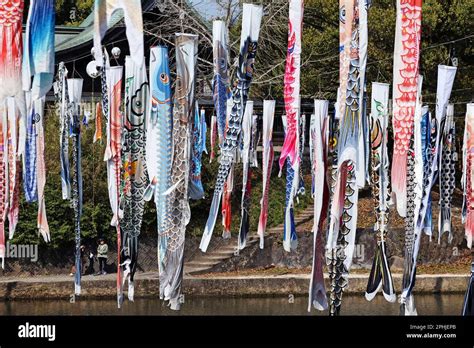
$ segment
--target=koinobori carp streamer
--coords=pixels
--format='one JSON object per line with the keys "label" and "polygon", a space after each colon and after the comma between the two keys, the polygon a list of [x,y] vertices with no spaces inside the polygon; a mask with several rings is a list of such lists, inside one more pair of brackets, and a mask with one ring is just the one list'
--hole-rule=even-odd
{"label": "koinobori carp streamer", "polygon": [[224,141],[221,148],[221,152],[220,163],[214,192],[209,215],[199,248],[204,252],[207,250],[215,225],[225,182],[235,161],[236,151],[239,144],[241,129],[241,125],[249,90],[253,75],[253,68],[257,49],[257,45],[263,13],[263,7],[259,5],[247,4],[243,4],[242,25],[239,59],[239,67],[237,71],[237,82],[234,87],[232,95],[233,101],[232,111],[230,113]]}
{"label": "koinobori carp streamer", "polygon": [[397,0],[396,21],[393,72],[393,112],[394,146],[391,176],[393,195],[395,197],[397,210],[400,216],[405,217],[406,213],[407,199],[407,154],[413,131],[413,124],[417,91],[420,50],[422,0]]}

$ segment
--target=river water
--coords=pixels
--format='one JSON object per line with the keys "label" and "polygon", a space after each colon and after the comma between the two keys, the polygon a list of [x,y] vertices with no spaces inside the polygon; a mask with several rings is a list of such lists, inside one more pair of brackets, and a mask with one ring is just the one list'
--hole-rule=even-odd
{"label": "river water", "polygon": [[[328,311],[320,312],[314,310],[309,314],[307,310],[307,297],[300,296],[293,299],[282,297],[244,298],[222,298],[216,297],[186,297],[181,311],[177,312],[171,310],[158,299],[140,298],[133,303],[126,301],[120,310],[115,300],[95,300],[77,299],[75,303],[71,303],[67,300],[47,301],[42,300],[32,301],[12,301],[0,302],[0,315],[326,315]],[[415,303],[419,315],[460,315],[463,301],[463,294],[434,294],[432,295],[415,295]],[[371,302],[366,301],[363,296],[348,296],[343,297],[341,315],[399,315],[399,303],[387,303],[380,294]]]}

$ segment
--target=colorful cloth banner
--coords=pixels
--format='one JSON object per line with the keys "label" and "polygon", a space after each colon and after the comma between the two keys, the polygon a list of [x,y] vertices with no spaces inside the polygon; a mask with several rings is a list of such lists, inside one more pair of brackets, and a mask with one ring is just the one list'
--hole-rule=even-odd
{"label": "colorful cloth banner", "polygon": [[102,104],[103,103],[100,102],[96,103],[95,122],[95,130],[93,139],[93,143],[95,143],[100,140],[101,142],[102,138],[102,116],[103,118],[102,111]]}
{"label": "colorful cloth banner", "polygon": [[[149,95],[149,87],[147,79],[147,73],[145,64],[138,66],[132,58],[128,55],[125,60],[125,111],[123,118],[122,146],[121,151],[123,173],[121,187],[121,205],[123,212],[123,217],[120,222],[121,239],[122,243],[121,254],[122,290],[124,283],[128,280],[128,300],[134,301],[134,276],[136,271],[138,258],[138,236],[140,235],[144,208],[144,192],[148,185],[148,178],[145,157],[146,127],[147,116],[146,112]],[[121,294],[121,302],[124,296]]]}
{"label": "colorful cloth banner", "polygon": [[241,250],[245,248],[250,226],[250,218],[251,188],[251,174],[252,172],[250,166],[250,150],[252,135],[253,101],[247,101],[242,122],[242,140],[243,146],[241,159],[243,168],[241,211],[241,218],[238,241],[238,249]]}
{"label": "colorful cloth banner", "polygon": [[393,71],[393,113],[394,147],[391,176],[392,182],[392,195],[395,200],[398,213],[401,217],[405,217],[407,208],[407,154],[413,130],[413,124],[417,95],[417,91],[420,50],[422,0],[397,0],[397,8]]}
{"label": "colorful cloth banner", "polygon": [[[359,33],[359,0],[340,0],[340,13],[345,15],[340,17],[340,84],[338,96],[337,112],[340,119],[340,133],[337,145],[338,165],[337,177],[330,211],[329,230],[326,247],[327,251],[327,263],[334,264],[335,268],[331,271],[334,277],[331,288],[330,315],[338,315],[340,310],[342,293],[347,285],[348,274],[352,263],[356,232],[358,205],[358,182],[357,178],[358,152],[365,150],[359,147],[360,143],[359,138],[363,134],[362,129],[360,97]],[[350,54],[346,57],[347,49],[350,45]],[[335,280],[341,278],[345,278],[344,282]],[[364,175],[361,181],[366,181]],[[347,58],[349,61],[346,69]],[[344,103],[343,112],[341,109]]]}
{"label": "colorful cloth banner", "polygon": [[23,0],[3,2],[0,8],[0,45],[3,49],[0,52],[0,79],[2,82],[0,86],[0,102],[5,98],[9,96],[16,96],[20,94],[22,90],[22,75],[21,71],[22,67],[23,40],[22,35],[22,30],[24,3]]}
{"label": "colorful cloth banner", "polygon": [[220,164],[214,193],[209,215],[200,245],[200,249],[204,252],[207,250],[215,225],[225,182],[236,158],[236,150],[238,146],[240,136],[242,119],[244,112],[249,90],[253,75],[253,68],[257,49],[257,45],[261,21],[263,14],[263,7],[259,5],[245,4],[243,6],[241,37],[239,59],[239,68],[237,72],[237,80],[232,94],[233,100],[233,104],[232,111],[229,117],[224,142],[221,148]]}
{"label": "colorful cloth banner", "polygon": [[204,188],[201,180],[202,162],[202,155],[206,150],[206,131],[207,129],[205,121],[205,113],[204,109],[200,110],[197,101],[196,103],[194,113],[194,120],[192,124],[192,144],[191,163],[189,187],[189,197],[194,200],[198,200],[204,198]]}
{"label": "colorful cloth banner", "polygon": [[173,131],[173,159],[171,171],[171,188],[165,193],[170,195],[171,212],[169,228],[164,232],[167,237],[167,248],[163,259],[165,264],[160,275],[160,297],[169,302],[171,310],[179,310],[182,303],[181,292],[184,263],[184,244],[186,227],[190,220],[191,215],[188,198],[188,189],[190,169],[191,128],[194,100],[195,74],[197,56],[198,40],[197,35],[185,34],[176,34],[176,64],[177,80],[174,98]]}
{"label": "colorful cloth banner", "polygon": [[324,221],[327,216],[327,209],[329,196],[329,192],[326,179],[327,169],[327,143],[328,141],[327,134],[329,101],[325,100],[314,100],[314,113],[311,118],[310,126],[311,160],[311,169],[314,186],[313,196],[314,202],[314,219],[312,231],[313,233],[313,253],[312,272],[310,280],[309,293],[308,313],[313,305],[319,311],[327,309],[328,305],[323,273],[323,261],[324,249],[322,237],[322,229]]}
{"label": "colorful cloth banner", "polygon": [[212,161],[215,157],[215,151],[217,136],[217,131],[218,133],[217,126],[217,118],[214,114],[211,118],[211,122],[210,139],[210,145],[211,149],[210,158],[209,162],[212,163]]}
{"label": "colorful cloth banner", "polygon": [[[31,0],[26,28],[23,58],[22,80],[23,90],[31,90],[33,101],[45,95],[52,87],[54,75],[55,51],[54,47],[55,41],[55,0]],[[33,75],[33,83],[30,82]]]}
{"label": "colorful cloth banner", "polygon": [[103,66],[103,59],[101,42],[108,28],[112,16],[119,9],[123,10],[124,20],[126,27],[126,34],[130,49],[131,56],[137,66],[141,66],[144,62],[143,24],[141,0],[95,0],[94,7],[94,55],[97,66]]}
{"label": "colorful cloth banner", "polygon": [[456,134],[454,116],[454,105],[450,103],[447,107],[446,116],[443,132],[441,136],[439,163],[439,178],[440,196],[439,203],[440,207],[439,212],[438,243],[440,244],[442,235],[446,232],[448,233],[448,242],[451,243],[453,238],[451,226],[451,207],[452,199],[455,187],[455,179],[457,155],[455,138]]}
{"label": "colorful cloth banner", "polygon": [[464,193],[463,200],[463,222],[465,226],[465,234],[468,248],[472,248],[472,243],[474,236],[474,159],[474,103],[468,103],[467,108],[465,122],[464,142],[463,149],[463,175],[462,180]]}
{"label": "colorful cloth banner", "polygon": [[165,267],[165,257],[168,237],[165,233],[168,228],[171,215],[170,197],[164,194],[171,185],[172,149],[172,133],[173,121],[171,101],[171,79],[169,65],[168,49],[162,45],[157,47],[152,47],[150,51],[150,89],[149,116],[146,120],[146,163],[150,185],[145,192],[145,200],[150,200],[153,195],[157,213],[158,255],[158,259],[159,275],[161,276]]}
{"label": "colorful cloth banner", "polygon": [[370,301],[374,298],[379,290],[381,290],[385,299],[390,302],[394,302],[396,298],[392,276],[390,270],[387,254],[386,241],[388,229],[390,196],[389,183],[388,131],[389,113],[388,109],[389,95],[389,84],[373,82],[372,87],[370,133],[371,137],[371,178],[372,192],[374,203],[374,209],[376,220],[374,227],[374,232],[376,236],[376,249],[365,295],[366,299]]}
{"label": "colorful cloth banner", "polygon": [[259,235],[260,240],[259,245],[262,250],[264,246],[264,239],[268,216],[269,193],[270,187],[270,180],[273,164],[274,154],[272,137],[274,118],[275,108],[276,102],[273,100],[264,100],[263,107],[263,119],[262,144],[263,148],[262,159],[262,169],[263,173],[262,175],[263,181],[262,188],[263,186],[262,198],[260,202],[261,206],[261,210],[260,214],[257,234]]}
{"label": "colorful cloth banner", "polygon": [[229,84],[228,67],[228,48],[227,31],[225,22],[220,20],[215,20],[213,23],[213,64],[214,68],[213,91],[213,97],[217,121],[217,128],[219,140],[219,146],[222,146],[226,130],[226,104],[231,95]]}
{"label": "colorful cloth banner", "polygon": [[[223,188],[222,207],[221,209],[223,230],[222,237],[224,239],[231,239],[232,209],[232,195],[234,183],[234,165],[232,165],[228,176]],[[226,132],[228,127],[228,121],[232,111],[233,103],[232,99],[227,99],[226,122]]]}
{"label": "colorful cloth banner", "polygon": [[284,91],[285,109],[287,120],[287,130],[279,161],[281,171],[288,156],[289,157],[291,165],[295,170],[295,163],[300,161],[299,148],[298,129],[300,113],[300,77],[301,55],[301,45],[303,14],[303,0],[290,0],[289,5],[289,19],[288,46],[284,82]]}
{"label": "colorful cloth banner", "polygon": [[[123,123],[122,122],[122,114],[120,110],[122,102],[121,98],[123,69],[122,65],[106,68],[106,75],[108,95],[108,101],[109,109],[107,117],[107,139],[104,159],[107,163],[107,175],[109,196],[109,200],[113,215],[110,225],[116,227],[117,239],[117,250],[121,250],[122,244],[121,238],[120,221],[123,217],[123,212],[120,205],[121,169],[122,171],[121,160],[121,147]],[[117,255],[117,302],[119,308],[122,302],[122,287],[121,256],[119,252]]]}
{"label": "colorful cloth banner", "polygon": [[0,106],[0,123],[1,121],[0,128],[0,251],[1,265],[4,270],[4,262],[6,255],[5,228],[5,222],[7,218],[8,210],[8,184],[7,179],[8,175],[7,170],[7,148],[5,140],[6,138],[5,130],[7,125],[7,101],[5,98]]}
{"label": "colorful cloth banner", "polygon": [[404,269],[402,283],[403,290],[400,299],[400,315],[417,315],[417,313],[412,292],[415,283],[417,259],[421,238],[422,228],[416,226],[416,218],[420,213],[422,202],[424,176],[423,169],[422,138],[422,132],[423,110],[421,104],[421,96],[423,77],[419,76],[417,79],[418,83],[417,94],[417,100],[415,104],[415,112],[411,134],[415,134],[410,139],[410,144],[407,156],[407,207],[405,219],[405,238]]}
{"label": "colorful cloth banner", "polygon": [[69,141],[70,121],[69,108],[66,79],[68,72],[63,62],[60,62],[58,69],[58,79],[55,83],[55,92],[57,96],[57,100],[59,105],[59,122],[60,128],[59,132],[60,138],[60,159],[61,177],[62,197],[64,200],[71,199],[71,184],[70,179],[69,156]]}
{"label": "colorful cloth banner", "polygon": [[[416,226],[418,230],[424,227],[426,223],[427,215],[431,210],[430,198],[433,185],[438,172],[440,151],[440,143],[441,133],[443,133],[446,116],[446,112],[457,68],[448,66],[440,65],[438,69],[437,98],[436,109],[436,117],[431,120],[431,133],[429,166],[423,187],[421,206],[419,214],[416,218]],[[431,235],[431,229],[425,229],[425,231]]]}
{"label": "colorful cloth banner", "polygon": [[44,192],[46,181],[46,168],[44,154],[45,147],[44,128],[44,119],[45,97],[43,97],[34,101],[35,119],[34,119],[36,134],[36,164],[38,204],[38,211],[37,226],[41,235],[46,242],[50,242],[50,233],[46,213],[46,208]]}
{"label": "colorful cloth banner", "polygon": [[[287,158],[286,169],[285,203],[284,227],[283,236],[283,247],[286,252],[289,252],[296,249],[298,243],[297,239],[296,228],[294,220],[294,212],[293,201],[296,194],[295,188],[298,188],[299,176],[299,170],[295,173],[295,169],[292,167],[290,159]],[[282,115],[282,121],[285,132],[285,137],[288,130],[287,115]],[[296,167],[299,168],[299,162]],[[297,127],[297,131],[299,134],[299,130]]]}
{"label": "colorful cloth banner", "polygon": [[36,133],[35,114],[35,104],[31,99],[31,93],[27,92],[25,94],[27,109],[25,128],[26,126],[25,139],[25,143],[23,167],[23,183],[25,199],[28,203],[37,201],[38,197],[37,188],[37,167],[36,163],[37,159]]}
{"label": "colorful cloth banner", "polygon": [[81,231],[82,201],[82,179],[81,156],[81,131],[80,106],[82,94],[83,79],[72,78],[67,80],[68,109],[71,113],[67,125],[71,130],[73,153],[73,160],[72,203],[74,211],[75,237],[75,294],[80,296],[81,292],[82,257],[81,246]]}
{"label": "colorful cloth banner", "polygon": [[258,166],[257,147],[260,139],[260,134],[258,126],[258,116],[253,114],[252,119],[252,130],[250,148],[249,152],[249,156],[250,166],[253,168],[258,168]]}
{"label": "colorful cloth banner", "polygon": [[[472,249],[472,242],[474,235],[474,192],[473,188],[474,166],[474,103],[468,103],[467,108],[465,122],[465,126],[463,148],[463,174],[462,178],[463,196],[462,220],[465,225],[465,234],[468,247]],[[469,316],[474,315],[474,255],[471,254],[472,258],[471,269],[471,275],[463,303],[462,315]]]}

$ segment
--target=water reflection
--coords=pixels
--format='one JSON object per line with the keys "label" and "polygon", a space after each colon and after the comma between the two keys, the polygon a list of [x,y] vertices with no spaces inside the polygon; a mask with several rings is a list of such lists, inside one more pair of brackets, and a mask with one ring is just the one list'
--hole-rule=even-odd
{"label": "water reflection", "polygon": [[[276,297],[254,298],[222,298],[217,297],[187,297],[181,311],[179,312],[172,311],[158,299],[140,298],[133,303],[125,302],[122,308],[117,309],[115,300],[94,300],[78,299],[75,303],[71,303],[67,300],[49,301],[16,301],[0,302],[0,315],[328,315],[327,312],[320,312],[313,310],[311,314],[307,313],[307,297],[296,297],[293,302],[288,298]],[[431,295],[415,295],[415,302],[419,315],[460,315],[463,299],[463,294],[444,295],[435,294]],[[372,302],[367,302],[363,296],[344,296],[341,315],[399,315],[399,303],[388,303],[381,296],[377,296]]]}

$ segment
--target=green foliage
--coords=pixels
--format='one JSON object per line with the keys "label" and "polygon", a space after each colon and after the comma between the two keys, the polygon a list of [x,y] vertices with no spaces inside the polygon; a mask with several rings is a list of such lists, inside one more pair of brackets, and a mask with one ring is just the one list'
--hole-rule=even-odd
{"label": "green foliage", "polygon": [[[82,129],[82,160],[83,186],[83,199],[84,203],[81,224],[82,235],[86,243],[99,236],[103,236],[109,240],[115,240],[115,230],[110,227],[110,220],[112,215],[108,200],[108,194],[105,162],[103,161],[104,145],[99,143],[93,144],[94,127],[89,126]],[[47,175],[45,194],[47,216],[51,234],[51,247],[57,248],[74,245],[74,214],[70,202],[62,199],[59,153],[59,125],[58,118],[54,110],[49,109],[45,121],[45,156]],[[20,217],[14,241],[16,243],[37,243],[39,239],[36,225],[37,211],[37,203],[26,203],[22,195],[20,207]],[[69,148],[72,150],[72,143]]]}
{"label": "green foliage", "polygon": [[[455,55],[459,60],[458,70],[451,100],[457,102],[471,101],[472,90],[474,46],[472,44],[473,38],[446,44],[442,44],[472,35],[472,11],[474,0],[424,0],[422,11],[422,29],[420,71],[424,75],[423,92],[424,102],[434,103],[437,78],[437,65],[448,64],[450,55]],[[335,101],[339,80],[339,0],[306,0],[304,6],[302,51],[301,95],[305,98],[318,97]],[[283,98],[283,81],[287,44],[288,3],[284,1],[254,1],[263,3],[265,9],[260,32],[253,84],[251,90],[251,97],[263,98],[268,95],[270,90],[274,98]],[[393,71],[393,57],[396,13],[396,0],[379,0],[373,1],[368,13],[368,28],[369,32],[367,69],[366,73],[367,89],[370,94],[372,81],[391,83]],[[240,20],[230,27],[231,56],[233,60],[237,56],[240,33]]]}
{"label": "green foliage", "polygon": [[[450,0],[444,1],[424,0],[422,11],[422,34],[421,45],[422,49],[420,64],[421,72],[424,76],[423,95],[425,102],[431,103],[435,102],[435,98],[438,64],[448,64],[450,50],[454,49],[459,61],[458,70],[451,99],[455,102],[465,102],[470,100],[472,95],[472,83],[474,71],[472,68],[474,53],[472,38],[447,45],[438,44],[472,35],[472,11],[474,0]],[[339,74],[338,68],[339,16],[338,0],[306,0],[305,4],[302,61],[308,61],[302,72],[302,94],[335,100]],[[396,2],[392,0],[373,1],[368,13],[369,40],[368,45],[367,86],[369,94],[371,81],[377,81],[390,83],[392,80],[394,37],[395,30]]]}
{"label": "green foliage", "polygon": [[[92,11],[94,4],[94,0],[56,0],[56,18],[57,24],[75,26],[80,24]],[[76,9],[75,14],[75,18],[73,21],[71,18],[71,11],[74,7]]]}

